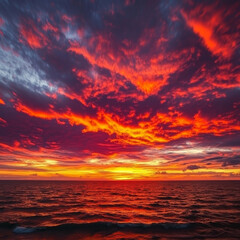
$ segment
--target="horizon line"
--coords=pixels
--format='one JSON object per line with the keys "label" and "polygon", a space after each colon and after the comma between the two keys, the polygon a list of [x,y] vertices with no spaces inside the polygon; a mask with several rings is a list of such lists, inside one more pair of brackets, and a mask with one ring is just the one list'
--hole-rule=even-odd
{"label": "horizon line", "polygon": [[50,182],[48,181],[55,182],[201,182],[220,181],[240,181],[240,179],[207,179],[197,180],[195,179],[191,180],[187,179],[183,180],[146,180],[135,180],[137,179],[129,180],[131,179],[125,180],[69,180],[63,179],[65,180],[53,179],[55,180],[51,179],[0,179],[0,181],[35,181]]}

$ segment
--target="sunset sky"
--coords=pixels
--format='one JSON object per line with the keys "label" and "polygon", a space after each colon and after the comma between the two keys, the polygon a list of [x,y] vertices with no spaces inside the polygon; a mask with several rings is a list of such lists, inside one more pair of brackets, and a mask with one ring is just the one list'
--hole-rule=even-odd
{"label": "sunset sky", "polygon": [[0,179],[105,180],[143,180],[240,179],[240,52],[239,48],[240,30],[240,1],[181,1],[177,0],[161,1],[102,1],[87,0],[79,1],[10,1],[0,0]]}

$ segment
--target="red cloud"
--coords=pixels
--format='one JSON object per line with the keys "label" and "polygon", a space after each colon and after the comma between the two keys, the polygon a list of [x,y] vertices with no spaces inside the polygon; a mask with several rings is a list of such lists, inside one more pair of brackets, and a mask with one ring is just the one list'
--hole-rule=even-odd
{"label": "red cloud", "polygon": [[222,9],[217,8],[216,4],[213,4],[209,6],[201,5],[197,6],[197,7],[189,12],[181,11],[189,27],[191,27],[196,34],[203,40],[204,44],[212,54],[227,58],[231,57],[233,53],[236,49],[239,36],[239,32],[232,34],[230,32],[230,26],[227,25],[224,20],[225,17],[230,15],[235,8],[230,8],[226,10],[225,8],[220,8]]}
{"label": "red cloud", "polygon": [[[53,108],[55,107],[50,105],[49,109],[44,111],[31,108],[19,102],[15,102],[15,107],[17,111],[26,113],[30,116],[48,120],[56,119],[59,124],[64,124],[66,120],[72,125],[82,125],[85,127],[82,131],[83,133],[90,132],[104,132],[110,135],[115,135],[115,138],[111,138],[113,142],[117,142],[122,144],[139,145],[152,145],[165,143],[173,140],[177,140],[183,138],[189,138],[196,137],[202,134],[211,134],[217,136],[221,136],[231,134],[235,131],[240,131],[239,122],[229,115],[231,114],[219,116],[216,118],[207,118],[202,116],[199,111],[193,118],[186,117],[180,112],[173,107],[169,108],[169,113],[158,113],[151,117],[149,112],[147,112],[141,116],[135,116],[135,112],[131,112],[131,114],[122,117],[112,113],[108,113],[103,109],[99,108],[96,116],[94,117],[73,113],[69,107],[65,112],[59,112]],[[138,124],[134,124],[129,120],[134,117],[138,118]],[[163,128],[164,124],[169,127]]]}
{"label": "red cloud", "polygon": [[[102,179],[141,178],[156,179],[166,172],[165,177],[193,177],[210,177],[215,171],[222,174],[237,173],[236,168],[230,171],[229,167],[237,166],[235,157],[239,152],[238,147],[225,151],[227,145],[236,146],[236,137],[240,130],[239,123],[239,91],[240,81],[236,55],[237,43],[239,36],[239,25],[233,21],[237,15],[233,5],[227,8],[217,3],[181,3],[177,1],[167,4],[163,2],[153,9],[150,3],[140,3],[135,10],[132,1],[125,1],[126,6],[113,5],[114,12],[100,5],[94,7],[94,14],[88,14],[88,10],[92,10],[91,3],[87,4],[86,14],[77,13],[71,3],[66,10],[65,5],[53,15],[40,4],[34,11],[37,20],[23,20],[19,25],[19,34],[17,38],[23,45],[11,38],[4,39],[0,52],[4,57],[4,68],[0,73],[4,80],[0,82],[0,107],[1,111],[0,124],[1,133],[0,154],[6,159],[5,164],[7,174],[13,174],[7,169],[14,169],[16,163],[22,175],[30,167],[37,171],[39,178],[58,172],[71,176]],[[0,27],[5,21],[9,28],[3,27],[5,36],[14,36],[18,19],[12,14],[13,20],[0,19]],[[27,51],[29,65],[25,70],[23,51]],[[16,49],[19,53],[18,58],[13,57]],[[140,11],[141,15],[134,15],[135,11]],[[195,171],[183,171],[187,167]],[[26,11],[21,5],[20,13]],[[208,152],[209,148],[214,148],[213,153]],[[225,159],[222,163],[217,157]],[[227,157],[233,158],[227,162]],[[225,173],[223,167],[229,171]],[[218,148],[214,145],[224,146]]]}
{"label": "red cloud", "polygon": [[[92,65],[108,69],[114,74],[119,74],[125,78],[125,81],[129,81],[136,86],[139,91],[147,96],[155,94],[164,86],[168,83],[169,76],[179,70],[192,54],[191,49],[173,53],[165,53],[154,55],[153,56],[149,55],[145,57],[139,57],[136,53],[141,50],[147,39],[144,32],[143,38],[140,41],[140,45],[138,45],[130,51],[128,51],[124,48],[118,50],[120,51],[116,53],[108,47],[111,46],[111,42],[102,36],[100,36],[92,39],[87,47],[76,42],[70,42],[71,45],[68,49],[68,51],[84,56]],[[111,86],[113,82],[112,79],[108,79],[107,86]],[[96,49],[91,48],[91,41],[97,45]],[[113,86],[113,88],[119,85],[119,81]],[[156,44],[160,44],[158,40]],[[104,84],[102,80],[100,84]],[[93,83],[92,79],[89,80]]]}
{"label": "red cloud", "polygon": [[43,26],[43,30],[46,31],[51,31],[55,33],[59,32],[58,31],[58,28],[54,27],[53,25],[48,22]]}
{"label": "red cloud", "polygon": [[47,37],[40,31],[34,23],[35,22],[28,20],[30,21],[24,21],[24,23],[20,25],[19,31],[20,33],[20,39],[21,43],[23,38],[31,48],[41,48],[46,46],[48,42]]}
{"label": "red cloud", "polygon": [[4,24],[4,20],[0,17],[0,27]]}

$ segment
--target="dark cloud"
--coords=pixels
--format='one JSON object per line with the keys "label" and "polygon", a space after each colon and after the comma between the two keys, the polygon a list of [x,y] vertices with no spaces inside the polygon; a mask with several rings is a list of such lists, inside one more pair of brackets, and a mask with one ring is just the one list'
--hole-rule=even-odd
{"label": "dark cloud", "polygon": [[240,165],[240,155],[236,155],[238,156],[230,157],[228,159],[224,159],[224,161],[222,165],[223,167],[232,166]]}
{"label": "dark cloud", "polygon": [[188,165],[184,171],[189,170],[196,170],[201,168],[203,168],[197,165]]}

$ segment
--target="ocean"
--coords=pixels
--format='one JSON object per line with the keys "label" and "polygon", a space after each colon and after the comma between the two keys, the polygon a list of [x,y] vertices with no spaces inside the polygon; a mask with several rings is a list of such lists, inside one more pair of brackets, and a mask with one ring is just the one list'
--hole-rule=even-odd
{"label": "ocean", "polygon": [[160,239],[164,240],[169,239],[240,239],[240,181],[155,181],[77,181],[73,182],[65,181],[0,181],[0,239],[6,239],[23,240],[27,239],[48,240],[62,239],[66,240],[83,239],[105,239],[109,240],[120,239],[133,239],[150,240]]}

